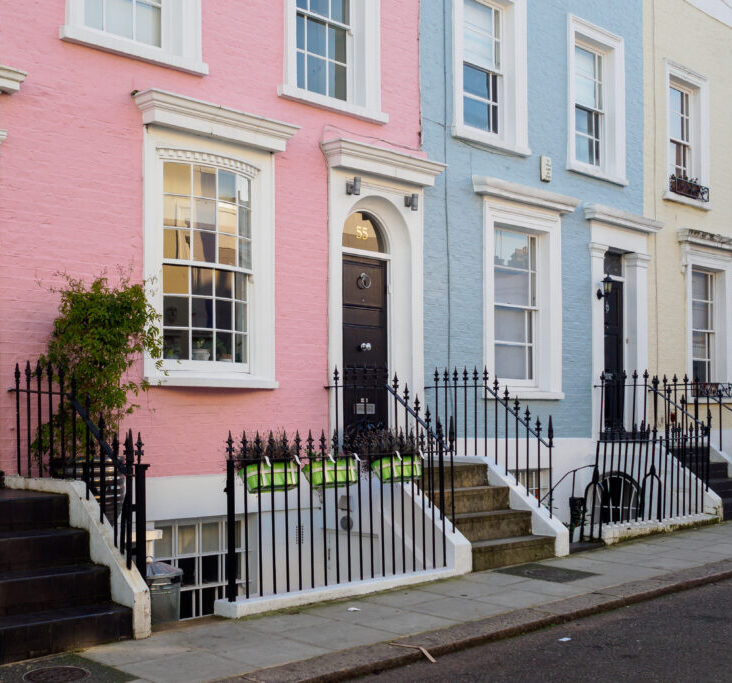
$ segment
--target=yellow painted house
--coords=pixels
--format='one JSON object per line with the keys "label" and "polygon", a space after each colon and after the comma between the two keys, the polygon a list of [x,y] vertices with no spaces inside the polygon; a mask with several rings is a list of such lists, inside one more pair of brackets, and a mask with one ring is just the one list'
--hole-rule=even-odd
{"label": "yellow painted house", "polygon": [[644,44],[645,118],[644,153],[645,175],[645,214],[663,223],[663,228],[649,238],[652,258],[649,263],[649,371],[707,382],[732,383],[732,162],[732,5],[724,0],[644,0]]}

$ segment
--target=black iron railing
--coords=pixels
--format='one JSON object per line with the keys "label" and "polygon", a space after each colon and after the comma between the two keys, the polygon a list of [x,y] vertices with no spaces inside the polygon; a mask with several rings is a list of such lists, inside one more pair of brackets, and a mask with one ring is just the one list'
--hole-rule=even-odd
{"label": "black iron railing", "polygon": [[642,432],[648,435],[654,427],[662,433],[666,427],[680,427],[687,429],[693,426],[710,428],[712,396],[703,394],[704,383],[690,381],[686,375],[681,381],[675,374],[672,378],[652,376],[646,371],[641,375],[634,371],[629,377],[625,372],[613,374],[601,373],[600,384],[595,386],[599,393],[599,427],[600,439],[617,440]]}
{"label": "black iron railing", "polygon": [[[514,477],[516,484],[524,488],[527,496],[535,496],[541,505],[541,490],[549,490],[545,503],[553,517],[553,464],[554,430],[551,415],[544,424],[539,417],[532,414],[530,407],[511,394],[507,386],[502,389],[498,379],[491,381],[487,369],[481,372],[475,367],[471,373],[466,367],[461,372],[456,367],[452,371],[435,369],[431,384],[425,385],[425,403],[432,407],[435,419],[454,426],[455,456],[480,456],[493,459],[494,465],[502,465],[506,473]],[[546,423],[546,439],[543,430]],[[532,486],[532,478],[538,485]],[[541,486],[542,478],[546,483]]]}
{"label": "black iron railing", "polygon": [[[413,418],[414,428],[364,430],[351,436],[345,446],[337,431],[329,439],[322,430],[319,438],[285,434],[247,437],[246,431],[236,443],[230,433],[226,444],[227,551],[227,599],[261,597],[446,567],[448,563],[446,517],[433,501],[436,496],[444,503],[450,466],[439,423],[433,433],[429,416],[421,420],[418,403],[401,407]],[[237,518],[242,522],[237,536]]]}
{"label": "black iron railing", "polygon": [[579,505],[580,519],[575,519],[572,525],[580,527],[580,540],[602,538],[603,528],[607,524],[640,521],[663,521],[704,512],[704,494],[707,489],[709,461],[705,454],[708,449],[709,431],[696,424],[685,428],[681,426],[668,428],[661,436],[656,429],[643,428],[614,440],[606,439],[597,441],[592,480],[586,488],[583,503]]}
{"label": "black iron railing", "polygon": [[672,174],[669,179],[669,190],[674,193],[678,194],[700,201],[705,202],[709,202],[709,188],[700,184],[697,178],[688,178],[684,176],[677,176]]}
{"label": "black iron railing", "polygon": [[369,422],[368,415],[364,415],[357,430],[377,428],[384,423],[396,429],[426,429],[432,425],[444,425],[443,446],[452,466],[455,457],[468,456],[491,458],[496,466],[502,465],[505,471],[530,496],[536,497],[538,506],[543,489],[550,492],[546,505],[553,516],[553,463],[554,431],[551,415],[546,422],[546,439],[543,435],[544,425],[539,417],[533,416],[528,405],[524,405],[495,379],[491,382],[487,370],[479,371],[435,369],[432,383],[424,387],[422,402],[396,374],[389,377],[383,368],[348,368],[342,380],[337,367],[327,388],[333,392],[336,418],[335,431],[346,445],[351,430],[343,427],[347,417],[340,412],[343,397],[354,387],[367,396],[366,403],[377,404],[379,393],[387,395],[391,404],[388,415],[376,424]]}
{"label": "black iron railing", "polygon": [[[126,559],[127,567],[131,568],[133,560],[144,578],[146,570],[145,542],[146,536],[146,471],[150,465],[142,463],[143,445],[139,432],[135,442],[131,429],[127,431],[121,444],[117,432],[112,431],[101,416],[95,422],[91,417],[93,409],[88,396],[79,397],[74,376],[68,377],[64,368],[37,362],[34,369],[28,361],[23,372],[17,363],[14,372],[14,386],[9,390],[15,398],[16,474],[25,477],[47,477],[84,481],[87,500],[92,494],[99,503],[100,523],[106,518],[112,527],[114,542]],[[131,539],[134,525],[135,542]]]}

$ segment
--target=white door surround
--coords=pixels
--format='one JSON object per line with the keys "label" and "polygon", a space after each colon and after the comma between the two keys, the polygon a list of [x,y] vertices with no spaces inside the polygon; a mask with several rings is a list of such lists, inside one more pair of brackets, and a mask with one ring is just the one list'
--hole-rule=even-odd
{"label": "white door surround", "polygon": [[[329,168],[328,203],[329,246],[328,291],[328,352],[329,374],[335,367],[342,368],[343,352],[343,331],[342,234],[346,219],[355,211],[364,211],[373,215],[379,223],[386,241],[389,262],[387,267],[388,361],[390,372],[398,372],[403,382],[408,382],[411,392],[422,392],[423,378],[423,187],[433,185],[435,177],[445,169],[444,165],[426,159],[376,147],[369,144],[338,138],[320,143]],[[361,178],[359,195],[346,193],[346,182],[353,179],[354,175]],[[418,194],[418,211],[406,206],[404,197]],[[335,415],[335,399],[331,397],[331,416]],[[368,256],[384,257],[369,252]]]}
{"label": "white door surround", "polygon": [[[609,250],[623,253],[624,295],[623,307],[624,353],[624,366],[629,376],[636,369],[640,375],[648,367],[648,264],[651,258],[648,252],[648,236],[661,229],[663,223],[604,206],[591,204],[584,207],[584,214],[590,225],[591,290],[589,294],[591,299],[592,341],[592,386],[596,385],[604,368],[604,313],[603,302],[596,297],[596,290],[602,287],[605,254]],[[593,405],[592,428],[593,438],[597,437],[600,424],[600,392],[593,389]]]}

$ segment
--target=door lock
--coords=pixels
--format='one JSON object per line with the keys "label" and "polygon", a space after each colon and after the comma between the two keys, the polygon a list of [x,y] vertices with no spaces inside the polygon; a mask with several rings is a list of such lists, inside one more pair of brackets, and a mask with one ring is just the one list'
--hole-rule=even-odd
{"label": "door lock", "polygon": [[372,348],[371,343],[367,342],[362,342],[360,346],[360,351],[365,352],[371,351]]}

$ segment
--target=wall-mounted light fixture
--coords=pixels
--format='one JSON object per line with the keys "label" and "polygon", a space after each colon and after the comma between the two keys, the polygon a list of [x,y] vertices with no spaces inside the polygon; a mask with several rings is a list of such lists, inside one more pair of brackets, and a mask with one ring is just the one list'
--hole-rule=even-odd
{"label": "wall-mounted light fixture", "polygon": [[607,274],[602,281],[602,288],[598,288],[596,295],[599,300],[608,297],[612,291],[613,283],[612,278]]}
{"label": "wall-mounted light fixture", "polygon": [[412,211],[417,211],[419,204],[419,195],[415,193],[410,195],[406,195],[404,198],[404,203],[405,207],[410,207]]}
{"label": "wall-mounted light fixture", "polygon": [[349,195],[360,195],[361,187],[361,177],[357,176],[354,176],[353,180],[348,180],[346,183],[346,193]]}

